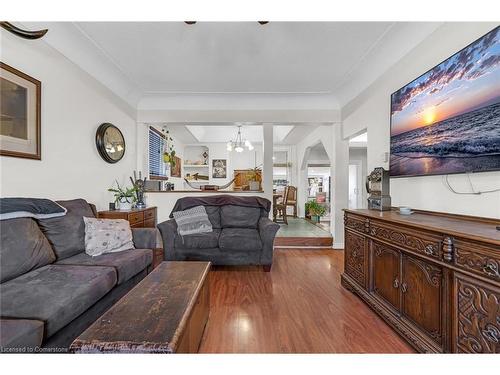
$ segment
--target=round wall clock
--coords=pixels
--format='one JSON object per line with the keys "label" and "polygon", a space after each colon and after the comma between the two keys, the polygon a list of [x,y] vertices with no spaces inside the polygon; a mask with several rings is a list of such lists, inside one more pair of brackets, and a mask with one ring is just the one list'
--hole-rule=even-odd
{"label": "round wall clock", "polygon": [[125,141],[122,133],[117,127],[110,123],[103,123],[98,127],[96,134],[96,144],[98,151],[100,155],[106,162],[111,163],[115,163],[122,159],[124,155],[125,151]]}

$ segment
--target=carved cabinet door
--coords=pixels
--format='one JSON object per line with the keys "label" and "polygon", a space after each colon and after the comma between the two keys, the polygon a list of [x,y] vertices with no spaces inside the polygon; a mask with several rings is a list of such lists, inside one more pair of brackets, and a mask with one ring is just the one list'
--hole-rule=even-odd
{"label": "carved cabinet door", "polygon": [[500,353],[500,288],[490,284],[469,277],[455,272],[454,283],[454,314],[453,351],[460,353]]}
{"label": "carved cabinet door", "polygon": [[372,293],[380,297],[391,307],[399,312],[400,308],[400,286],[401,282],[400,277],[400,259],[401,255],[400,251],[390,246],[373,241],[372,244],[372,258],[373,266]]}
{"label": "carved cabinet door", "polygon": [[441,345],[443,332],[443,320],[442,309],[443,305],[444,281],[442,268],[428,263],[424,261],[408,255],[402,255],[402,273],[401,292],[402,300],[401,309],[402,315],[428,334],[434,341]]}
{"label": "carved cabinet door", "polygon": [[366,248],[366,241],[365,237],[354,232],[346,231],[345,234],[345,250],[344,254],[345,260],[345,273],[351,277],[361,286],[365,288],[366,286],[367,263]]}

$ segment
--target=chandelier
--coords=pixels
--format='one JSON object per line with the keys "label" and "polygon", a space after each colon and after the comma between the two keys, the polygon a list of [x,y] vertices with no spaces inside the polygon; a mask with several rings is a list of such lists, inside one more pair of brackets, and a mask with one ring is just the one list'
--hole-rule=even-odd
{"label": "chandelier", "polygon": [[240,153],[244,151],[244,147],[245,147],[249,150],[253,150],[254,148],[250,141],[242,139],[241,130],[242,125],[238,125],[238,132],[236,137],[235,140],[230,140],[227,144],[227,150],[229,151],[233,151],[233,150]]}

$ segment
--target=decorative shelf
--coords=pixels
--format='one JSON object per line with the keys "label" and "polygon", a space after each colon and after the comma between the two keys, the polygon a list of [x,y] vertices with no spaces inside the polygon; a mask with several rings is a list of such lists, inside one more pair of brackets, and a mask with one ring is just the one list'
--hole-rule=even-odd
{"label": "decorative shelf", "polygon": [[184,165],[184,168],[207,168],[210,166],[208,165]]}

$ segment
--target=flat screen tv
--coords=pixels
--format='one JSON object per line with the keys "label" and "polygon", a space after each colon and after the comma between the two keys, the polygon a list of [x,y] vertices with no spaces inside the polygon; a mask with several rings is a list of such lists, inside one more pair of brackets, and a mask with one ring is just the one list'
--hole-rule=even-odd
{"label": "flat screen tv", "polygon": [[391,101],[390,176],[397,177],[446,174],[500,170],[500,26],[493,30],[392,94]]}

